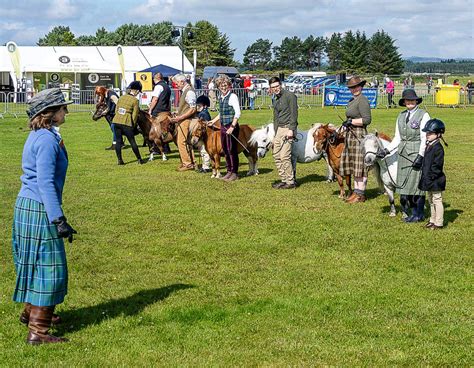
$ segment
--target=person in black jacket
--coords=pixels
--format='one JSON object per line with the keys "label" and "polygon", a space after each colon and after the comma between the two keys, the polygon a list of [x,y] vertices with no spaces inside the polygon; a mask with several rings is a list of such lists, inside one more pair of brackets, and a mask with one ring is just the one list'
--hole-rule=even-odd
{"label": "person in black jacket", "polygon": [[442,135],[445,131],[445,125],[440,119],[430,119],[422,130],[426,133],[426,148],[422,166],[422,171],[419,185],[419,189],[427,192],[429,201],[431,214],[429,222],[424,227],[434,230],[443,228],[444,216],[444,210],[442,200],[442,193],[446,187],[446,177],[443,171],[444,159],[444,149],[440,142]]}

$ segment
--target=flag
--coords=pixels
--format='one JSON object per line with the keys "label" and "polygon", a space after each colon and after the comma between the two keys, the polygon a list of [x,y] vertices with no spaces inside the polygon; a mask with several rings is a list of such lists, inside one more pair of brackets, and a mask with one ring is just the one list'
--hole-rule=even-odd
{"label": "flag", "polygon": [[120,66],[122,75],[122,86],[125,82],[125,67],[124,62],[123,47],[120,45],[118,45],[117,48],[117,52]]}
{"label": "flag", "polygon": [[15,42],[11,41],[6,44],[7,49],[9,53],[12,65],[17,79],[21,79],[20,58],[18,47]]}

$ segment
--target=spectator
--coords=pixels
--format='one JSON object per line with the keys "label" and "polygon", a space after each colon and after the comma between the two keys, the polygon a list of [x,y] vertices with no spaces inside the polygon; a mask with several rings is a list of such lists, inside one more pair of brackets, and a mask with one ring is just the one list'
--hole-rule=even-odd
{"label": "spectator", "polygon": [[465,87],[465,92],[467,95],[469,104],[472,104],[472,97],[474,93],[474,85],[472,81],[470,80],[469,79]]}
{"label": "spectator", "polygon": [[391,108],[392,106],[392,105],[396,107],[396,105],[393,100],[394,90],[394,81],[387,77],[386,80],[386,91],[388,98],[388,108]]}

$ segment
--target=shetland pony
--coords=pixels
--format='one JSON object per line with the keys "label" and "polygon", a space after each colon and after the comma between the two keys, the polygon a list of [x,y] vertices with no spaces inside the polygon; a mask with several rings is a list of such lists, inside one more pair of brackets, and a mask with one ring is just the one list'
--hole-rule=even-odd
{"label": "shetland pony", "polygon": [[[211,178],[221,178],[220,167],[220,159],[224,154],[221,141],[220,122],[210,125],[205,121],[201,119],[192,119],[190,126],[190,144],[196,148],[201,141],[210,157],[212,164],[212,174]],[[248,142],[255,129],[248,125],[240,125],[239,130],[239,136],[237,137],[240,142],[237,143],[238,153],[244,153],[249,162],[249,170],[246,176],[259,175],[257,162],[258,158],[257,153],[257,146]]]}

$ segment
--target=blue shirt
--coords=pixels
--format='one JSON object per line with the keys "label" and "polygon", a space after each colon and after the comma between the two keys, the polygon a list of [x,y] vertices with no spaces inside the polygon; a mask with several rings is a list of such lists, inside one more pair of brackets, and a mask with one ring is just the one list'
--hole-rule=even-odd
{"label": "blue shirt", "polygon": [[203,110],[202,111],[198,113],[198,118],[199,118],[205,121],[210,121],[211,119],[210,113],[209,113],[207,108],[203,108]]}
{"label": "blue shirt", "polygon": [[61,137],[52,129],[40,129],[35,131],[31,131],[24,146],[22,158],[22,166],[23,174],[21,178],[22,185],[18,196],[28,198],[39,202],[43,204],[50,222],[62,216],[63,212],[61,207],[62,201],[62,194],[65,181],[68,164],[68,156]]}

